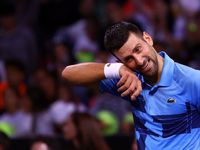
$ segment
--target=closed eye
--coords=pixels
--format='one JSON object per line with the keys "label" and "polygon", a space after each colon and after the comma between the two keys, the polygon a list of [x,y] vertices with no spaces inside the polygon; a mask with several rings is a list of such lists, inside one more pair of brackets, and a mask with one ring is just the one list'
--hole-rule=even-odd
{"label": "closed eye", "polygon": [[128,62],[134,58],[131,56],[129,56],[124,59],[126,63],[127,62]]}

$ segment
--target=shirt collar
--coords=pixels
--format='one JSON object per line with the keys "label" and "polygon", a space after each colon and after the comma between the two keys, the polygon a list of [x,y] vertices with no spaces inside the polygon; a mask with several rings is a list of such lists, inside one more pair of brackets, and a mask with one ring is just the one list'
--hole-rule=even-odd
{"label": "shirt collar", "polygon": [[174,69],[174,61],[164,52],[160,52],[159,55],[161,55],[164,59],[164,64],[160,80],[158,84],[158,86],[170,86],[172,82],[173,75]]}

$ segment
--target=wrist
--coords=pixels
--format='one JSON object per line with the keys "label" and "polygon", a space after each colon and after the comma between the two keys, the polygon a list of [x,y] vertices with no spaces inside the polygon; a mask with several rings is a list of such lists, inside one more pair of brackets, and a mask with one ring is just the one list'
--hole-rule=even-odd
{"label": "wrist", "polygon": [[104,74],[107,79],[112,79],[113,78],[120,79],[121,77],[119,73],[120,67],[124,64],[120,63],[107,63],[106,65],[105,63],[104,70]]}

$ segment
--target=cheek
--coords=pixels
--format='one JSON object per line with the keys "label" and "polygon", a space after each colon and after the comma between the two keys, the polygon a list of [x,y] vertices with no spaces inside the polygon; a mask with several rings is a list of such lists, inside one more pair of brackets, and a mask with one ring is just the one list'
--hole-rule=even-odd
{"label": "cheek", "polygon": [[134,70],[135,70],[135,66],[136,67],[134,62],[132,61],[130,62],[125,64],[129,69]]}

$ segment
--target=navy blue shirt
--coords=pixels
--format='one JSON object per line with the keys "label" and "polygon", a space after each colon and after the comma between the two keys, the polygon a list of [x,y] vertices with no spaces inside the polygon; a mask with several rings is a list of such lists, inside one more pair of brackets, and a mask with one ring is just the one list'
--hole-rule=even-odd
{"label": "navy blue shirt", "polygon": [[[195,150],[200,149],[200,71],[191,68],[175,62],[164,52],[158,54],[160,54],[164,59],[164,64],[163,69],[159,83],[153,87],[146,83],[142,75],[136,73],[136,74],[142,83],[142,91],[135,101],[131,101],[129,96],[123,98],[131,103],[134,119],[137,143],[139,150],[148,149],[177,150],[188,149]],[[120,93],[116,90],[118,89],[116,85],[120,79],[107,79],[100,81],[99,86],[102,93],[106,92],[112,94],[116,96],[120,96]]]}

